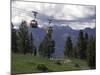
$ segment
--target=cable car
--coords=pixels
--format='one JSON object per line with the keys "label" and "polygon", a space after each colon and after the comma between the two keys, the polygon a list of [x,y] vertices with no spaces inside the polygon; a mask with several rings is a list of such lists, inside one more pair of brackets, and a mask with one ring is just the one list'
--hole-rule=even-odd
{"label": "cable car", "polygon": [[37,28],[38,26],[38,22],[35,20],[38,13],[39,12],[33,11],[32,12],[34,16],[34,20],[31,20],[30,26],[33,28]]}
{"label": "cable car", "polygon": [[35,28],[39,27],[38,26],[38,24],[36,20],[31,20],[30,27]]}

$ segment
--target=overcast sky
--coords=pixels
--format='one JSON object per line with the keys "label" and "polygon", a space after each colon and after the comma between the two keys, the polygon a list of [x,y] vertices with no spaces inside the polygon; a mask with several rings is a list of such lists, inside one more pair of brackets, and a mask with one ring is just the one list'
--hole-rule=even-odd
{"label": "overcast sky", "polygon": [[38,24],[39,22],[39,27],[48,26],[48,20],[49,18],[53,19],[53,21],[51,25],[54,26],[52,25],[63,26],[70,26],[72,28],[77,30],[87,28],[87,27],[94,28],[95,26],[96,14],[95,9],[96,11],[95,6],[89,6],[77,5],[61,4],[57,4],[45,3],[29,2],[13,1],[12,2],[12,20],[13,24],[17,27],[22,21],[22,20],[26,20],[28,23],[29,25],[29,23],[34,17],[32,13],[32,11],[36,11],[38,12],[37,16]]}

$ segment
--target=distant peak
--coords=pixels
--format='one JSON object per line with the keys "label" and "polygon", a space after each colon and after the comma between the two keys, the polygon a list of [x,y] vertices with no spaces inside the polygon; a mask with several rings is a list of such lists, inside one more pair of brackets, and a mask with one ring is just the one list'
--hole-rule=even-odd
{"label": "distant peak", "polygon": [[87,27],[89,28],[85,28],[85,30],[96,29],[95,27],[93,28]]}
{"label": "distant peak", "polygon": [[69,29],[73,29],[71,27],[67,25],[66,28]]}

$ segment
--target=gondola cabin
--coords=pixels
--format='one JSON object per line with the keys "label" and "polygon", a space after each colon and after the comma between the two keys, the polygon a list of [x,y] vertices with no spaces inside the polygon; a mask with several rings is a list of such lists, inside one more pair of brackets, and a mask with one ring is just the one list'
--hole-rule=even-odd
{"label": "gondola cabin", "polygon": [[38,26],[38,24],[36,20],[31,20],[30,27],[35,28],[39,27]]}

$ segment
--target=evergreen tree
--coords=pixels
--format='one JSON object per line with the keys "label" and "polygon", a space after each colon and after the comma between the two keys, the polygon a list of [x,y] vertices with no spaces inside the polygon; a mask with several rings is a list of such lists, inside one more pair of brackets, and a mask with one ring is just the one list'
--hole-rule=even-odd
{"label": "evergreen tree", "polygon": [[85,33],[85,38],[88,42],[89,36],[88,38],[88,33]]}
{"label": "evergreen tree", "polygon": [[82,30],[80,30],[78,38],[78,42],[77,46],[78,48],[79,56],[81,59],[85,59],[86,57],[86,52],[85,41],[84,34]]}
{"label": "evergreen tree", "polygon": [[54,49],[55,43],[55,42],[52,38],[52,33],[53,31],[51,27],[49,27],[48,31],[44,39],[41,43],[39,49],[39,53],[41,56],[48,57],[48,58],[52,57],[52,53],[54,53],[55,47]]}
{"label": "evergreen tree", "polygon": [[96,48],[95,47],[96,43],[95,42],[95,37],[94,39],[92,35],[89,41],[88,50],[88,64],[91,69],[95,69],[96,67]]}
{"label": "evergreen tree", "polygon": [[34,45],[34,56],[38,55],[37,54],[37,49]]}
{"label": "evergreen tree", "polygon": [[17,40],[16,29],[15,30],[12,22],[11,25],[11,48],[12,52],[16,53],[17,51],[18,53],[17,46]]}
{"label": "evergreen tree", "polygon": [[72,42],[71,37],[67,37],[67,40],[65,46],[65,51],[64,52],[65,56],[69,57],[73,57],[73,46]]}
{"label": "evergreen tree", "polygon": [[32,55],[33,51],[33,40],[32,33],[30,33],[30,52]]}
{"label": "evergreen tree", "polygon": [[84,57],[86,60],[87,57],[87,55],[88,51],[87,53],[88,48],[88,44],[89,40],[88,33],[85,33],[84,44],[85,55]]}
{"label": "evergreen tree", "polygon": [[79,57],[78,52],[77,46],[74,46],[73,49],[73,56],[74,58],[78,58]]}
{"label": "evergreen tree", "polygon": [[32,55],[33,53],[35,57],[37,53],[37,50],[34,44],[34,40],[32,34],[32,33],[31,31],[30,38],[30,51]]}
{"label": "evergreen tree", "polygon": [[30,46],[30,42],[28,29],[26,21],[22,21],[21,25],[19,26],[18,35],[18,48],[20,52],[26,54],[28,51],[29,53]]}

